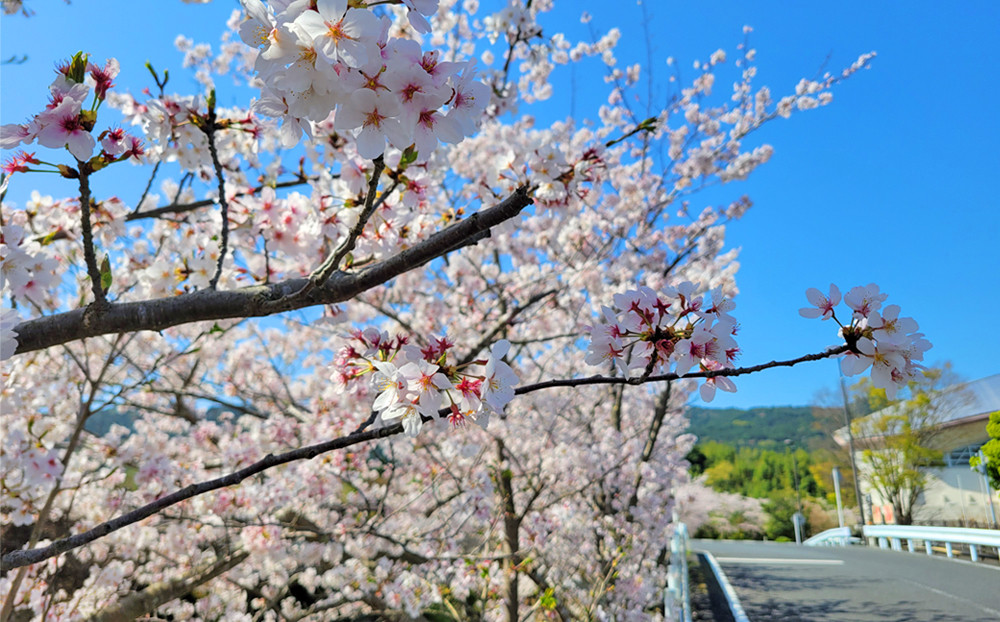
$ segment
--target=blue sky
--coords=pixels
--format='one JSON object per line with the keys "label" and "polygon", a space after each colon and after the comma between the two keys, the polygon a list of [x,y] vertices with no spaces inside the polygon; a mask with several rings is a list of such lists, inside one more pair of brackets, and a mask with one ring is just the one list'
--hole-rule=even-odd
{"label": "blue sky", "polygon": [[[696,198],[693,207],[726,202],[746,192],[755,206],[729,229],[729,246],[741,248],[737,310],[744,365],[789,358],[837,343],[831,323],[799,318],[806,287],[838,284],[842,289],[874,282],[917,321],[934,345],[928,361],[953,361],[957,373],[970,380],[999,372],[1000,260],[994,248],[999,237],[1000,124],[996,118],[1000,79],[995,60],[1000,2],[884,2],[791,3],[787,2],[678,2],[663,0],[648,5],[653,78],[659,85],[670,73],[664,59],[672,55],[688,80],[696,75],[690,64],[721,47],[733,58],[745,24],[753,27],[750,44],[758,50],[758,85],[769,85],[776,96],[790,92],[801,77],[813,77],[823,66],[835,72],[866,51],[878,51],[873,66],[835,89],[833,105],[770,124],[759,137],[776,148],[772,160],[744,181]],[[135,91],[151,84],[142,63],[171,69],[173,90],[196,93],[200,87],[183,71],[173,41],[177,33],[215,44],[235,1],[217,0],[207,5],[186,5],[178,1],[79,1],[69,4],[33,1],[36,17],[0,17],[0,58],[28,54],[26,64],[0,66],[0,123],[19,122],[42,106],[53,63],[83,48],[99,60],[115,55],[123,64],[119,83]],[[719,393],[712,406],[808,404],[818,390],[837,385],[837,364],[825,361],[740,379],[736,395]],[[587,37],[578,12],[589,9],[595,27],[618,26],[624,34],[616,55],[622,65],[647,61],[641,8],[633,3],[569,1],[542,22],[548,29],[568,31],[570,38]],[[580,90],[573,101],[563,93],[529,110],[541,120],[566,117],[572,107],[581,116],[593,116],[606,88],[588,72],[578,72],[572,79]],[[46,178],[45,194],[71,193],[54,178]],[[225,83],[219,80],[221,105],[248,99],[221,93]],[[569,75],[563,73],[556,84],[569,85]]]}

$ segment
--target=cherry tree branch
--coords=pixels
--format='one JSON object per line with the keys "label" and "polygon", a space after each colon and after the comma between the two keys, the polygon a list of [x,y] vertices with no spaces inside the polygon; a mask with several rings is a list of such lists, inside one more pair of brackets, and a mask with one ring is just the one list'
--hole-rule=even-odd
{"label": "cherry tree branch", "polygon": [[[86,531],[54,542],[46,547],[8,552],[0,560],[0,573],[5,573],[15,568],[39,562],[87,544],[155,514],[168,507],[210,491],[235,485],[252,476],[280,465],[304,459],[311,459],[321,454],[345,448],[365,442],[397,435],[403,431],[402,422],[397,423],[372,430],[365,430],[342,437],[276,455],[270,454],[259,461],[242,469],[218,478],[191,485]],[[850,349],[846,344],[820,352],[782,361],[773,361],[749,367],[687,373],[682,375],[672,373],[635,378],[597,376],[546,381],[516,388],[515,394],[522,395],[545,389],[603,384],[639,384],[684,379],[747,375],[775,367],[790,366],[806,362],[820,360],[841,354]],[[450,409],[443,409],[437,414],[440,419],[448,416]],[[433,419],[424,416],[425,422]]]}
{"label": "cherry tree branch", "polygon": [[[154,218],[165,215],[180,214],[211,206],[216,203],[216,199],[205,199],[186,203],[179,204],[173,203],[145,211],[131,213],[124,218],[126,222],[150,218]],[[279,189],[300,186],[314,180],[300,173],[295,179],[271,184],[263,184],[247,191],[235,193],[234,198],[253,195],[268,187]],[[333,175],[334,179],[340,175]]]}
{"label": "cherry tree branch", "polygon": [[90,169],[87,163],[79,162],[79,182],[82,236],[85,262],[95,303],[99,306],[106,304],[106,298],[102,283],[101,274],[97,264],[91,219],[91,196],[89,184]]}
{"label": "cherry tree branch", "polygon": [[221,477],[185,487],[144,506],[101,524],[88,531],[56,541],[43,548],[13,551],[0,559],[0,572],[5,573],[11,569],[41,561],[87,544],[129,525],[142,520],[178,503],[213,490],[235,485],[252,476],[277,466],[304,459],[310,459],[324,453],[352,446],[364,442],[396,435],[404,431],[401,422],[389,426],[346,436],[276,455],[271,454],[249,466]]}
{"label": "cherry tree branch", "polygon": [[144,330],[160,331],[174,326],[201,321],[264,316],[296,309],[343,302],[465,245],[471,240],[488,236],[491,228],[514,217],[532,202],[528,187],[524,186],[500,203],[476,213],[434,234],[425,240],[393,256],[355,272],[336,271],[327,281],[301,298],[289,298],[309,282],[307,278],[290,279],[277,283],[251,286],[233,290],[204,290],[168,298],[106,305],[100,314],[86,314],[84,308],[25,321],[15,327],[19,354],[99,335]]}
{"label": "cherry tree branch", "polygon": [[194,569],[183,576],[167,581],[155,582],[144,589],[128,596],[101,611],[90,619],[96,622],[123,622],[136,619],[153,611],[158,607],[186,594],[196,587],[208,582],[231,569],[249,557],[249,553],[245,551],[237,551]]}
{"label": "cherry tree branch", "polygon": [[582,378],[560,379],[541,382],[516,388],[515,395],[521,395],[543,389],[562,387],[573,387],[593,385],[618,385],[622,384],[639,385],[651,382],[660,382],[687,379],[723,377],[732,377],[754,373],[777,367],[790,367],[801,363],[825,359],[842,354],[850,350],[850,346],[845,344],[840,346],[830,348],[822,352],[782,361],[773,361],[748,367],[733,368],[710,371],[691,372],[683,374],[671,373],[627,378],[623,377],[610,377],[598,375]]}
{"label": "cherry tree branch", "polygon": [[[327,281],[340,266],[345,257],[354,249],[358,238],[362,235],[364,228],[377,208],[382,202],[376,203],[377,188],[385,166],[383,157],[380,155],[373,161],[374,165],[363,209],[356,224],[342,243],[318,268],[311,273],[305,285],[291,296],[289,301],[276,300],[273,304],[282,304],[304,297],[315,287]],[[387,195],[389,190],[383,196]]]}
{"label": "cherry tree branch", "polygon": [[510,326],[519,315],[540,301],[557,293],[557,290],[551,289],[546,291],[538,293],[532,296],[522,304],[517,306],[501,320],[497,322],[493,329],[483,336],[480,342],[470,349],[468,354],[455,364],[460,367],[472,362],[478,354],[492,342],[505,329]]}
{"label": "cherry tree branch", "polygon": [[217,119],[215,105],[215,92],[213,89],[208,101],[208,116],[206,124],[202,128],[206,135],[210,154],[218,184],[218,202],[221,208],[221,227],[219,256],[215,272],[209,284],[210,289],[215,290],[217,286],[222,273],[224,261],[228,251],[229,225],[229,205],[225,193],[225,179],[223,167],[220,161],[216,144],[215,135],[219,128],[216,123]]}

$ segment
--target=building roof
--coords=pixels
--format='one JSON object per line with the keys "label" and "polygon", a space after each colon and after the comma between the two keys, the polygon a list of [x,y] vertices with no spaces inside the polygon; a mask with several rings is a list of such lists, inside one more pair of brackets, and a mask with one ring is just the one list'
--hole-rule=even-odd
{"label": "building roof", "polygon": [[[988,419],[989,413],[1000,410],[1000,373],[977,380],[945,387],[934,399],[936,403],[935,425],[946,428]],[[858,422],[872,421],[886,415],[894,414],[903,406],[898,403],[854,421]],[[847,426],[837,429],[833,436],[836,442],[843,446],[848,445]],[[865,425],[861,422],[862,430]]]}

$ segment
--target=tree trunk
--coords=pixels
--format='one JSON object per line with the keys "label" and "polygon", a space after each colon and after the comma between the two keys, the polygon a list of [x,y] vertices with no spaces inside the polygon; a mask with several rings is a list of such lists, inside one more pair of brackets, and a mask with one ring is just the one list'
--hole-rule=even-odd
{"label": "tree trunk", "polygon": [[496,477],[503,510],[504,530],[506,548],[508,556],[504,563],[505,575],[505,604],[507,612],[507,618],[509,622],[517,622],[519,618],[519,599],[518,595],[519,583],[519,565],[522,560],[519,551],[519,531],[520,523],[514,503],[511,471],[503,466],[506,458],[504,441],[498,439],[497,443],[498,471]]}

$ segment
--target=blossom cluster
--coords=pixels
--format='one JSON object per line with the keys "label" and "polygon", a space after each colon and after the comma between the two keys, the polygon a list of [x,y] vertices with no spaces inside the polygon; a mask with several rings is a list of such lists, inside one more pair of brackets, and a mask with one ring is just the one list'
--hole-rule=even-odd
{"label": "blossom cluster", "polygon": [[[592,365],[601,365],[611,361],[622,374],[630,376],[671,372],[683,375],[696,365],[703,371],[716,371],[731,368],[739,350],[735,338],[737,322],[729,313],[736,305],[717,288],[702,296],[696,295],[698,284],[684,282],[675,287],[667,287],[660,293],[644,286],[614,296],[614,308],[602,306],[604,321],[591,327],[591,339],[585,361]],[[704,401],[712,401],[717,389],[735,393],[735,384],[726,376],[715,376],[707,379],[699,391]]]}
{"label": "blossom cluster", "polygon": [[[191,95],[183,96],[166,94],[140,102],[131,94],[117,93],[109,97],[109,103],[121,113],[125,121],[140,127],[148,143],[147,150],[149,158],[155,161],[176,161],[184,169],[189,171],[210,170],[212,164],[207,135],[203,129],[207,125],[206,102],[204,97]],[[260,166],[257,153],[259,148],[258,141],[261,131],[257,120],[242,109],[218,107],[216,129],[229,129],[234,131],[220,132],[214,137],[223,165],[230,169],[237,169],[234,162],[237,153],[254,166]]]}
{"label": "blossom cluster", "polygon": [[807,300],[814,306],[800,309],[800,315],[807,318],[833,319],[840,327],[840,334],[850,349],[841,362],[842,371],[848,375],[856,375],[871,367],[872,386],[885,389],[888,399],[894,399],[898,391],[915,378],[922,366],[913,361],[923,361],[924,352],[931,348],[931,344],[918,329],[918,323],[911,317],[899,317],[900,307],[894,304],[881,308],[888,295],[881,292],[876,284],[853,287],[842,298],[851,311],[851,320],[845,324],[836,317],[835,308],[841,301],[841,291],[832,283],[827,295],[813,287],[806,291]]}
{"label": "blossom cluster", "polygon": [[[489,87],[475,79],[475,61],[460,63],[440,61],[438,51],[424,52],[415,40],[388,37],[391,20],[378,16],[361,3],[344,0],[318,0],[314,3],[278,1],[241,0],[247,16],[239,31],[244,42],[260,49],[254,68],[263,84],[262,97],[254,106],[255,112],[282,119],[282,140],[288,147],[297,143],[304,132],[312,137],[312,122],[321,123],[334,111],[334,129],[355,135],[359,155],[371,159],[383,154],[387,142],[403,151],[411,145],[425,159],[441,141],[455,144],[473,133],[489,99]],[[430,31],[426,17],[437,11],[437,0],[405,0],[412,27],[419,32]]]}
{"label": "blossom cluster", "polygon": [[0,281],[4,294],[21,299],[29,299],[35,303],[42,303],[52,287],[59,282],[59,278],[56,272],[59,266],[58,260],[51,256],[51,252],[39,241],[30,239],[22,225],[13,223],[5,223],[0,229]]}
{"label": "blossom cluster", "polygon": [[6,464],[15,466],[11,469],[6,469],[2,481],[4,503],[6,507],[4,513],[14,526],[34,523],[34,514],[63,472],[63,465],[55,448],[46,446],[40,438],[45,435],[33,431],[29,423],[27,430],[13,429],[6,434],[0,454]]}
{"label": "blossom cluster", "polygon": [[[445,337],[432,339],[430,344],[422,348],[409,344],[406,336],[389,337],[388,333],[374,328],[368,328],[354,333],[350,344],[340,351],[337,361],[336,380],[345,384],[366,374],[371,374],[373,383],[379,393],[372,406],[383,422],[400,419],[406,434],[414,438],[421,429],[424,417],[435,419],[443,408],[449,410],[448,419],[454,426],[461,426],[470,419],[485,429],[492,414],[500,415],[515,395],[514,387],[518,378],[503,358],[509,351],[510,343],[504,339],[494,343],[485,359],[478,359],[464,365],[449,362],[449,353],[454,344]],[[481,373],[469,373],[472,366],[482,367]]]}
{"label": "blossom cluster", "polygon": [[[140,157],[144,152],[141,140],[119,128],[109,128],[96,138],[92,133],[96,123],[98,106],[105,100],[119,70],[119,61],[110,58],[103,67],[89,62],[86,55],[79,53],[69,61],[57,67],[57,76],[50,86],[50,101],[42,111],[23,124],[8,124],[0,127],[0,148],[10,149],[37,141],[40,145],[55,149],[65,148],[79,161],[90,161],[95,148],[100,142],[101,153],[89,163],[95,170],[113,162]],[[20,153],[14,156],[4,167],[7,174],[28,171],[27,164],[42,164],[33,155]],[[84,107],[93,90],[92,107]]]}

